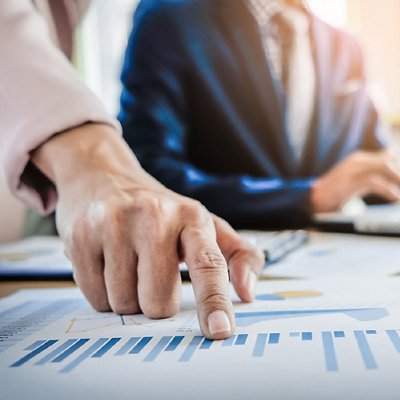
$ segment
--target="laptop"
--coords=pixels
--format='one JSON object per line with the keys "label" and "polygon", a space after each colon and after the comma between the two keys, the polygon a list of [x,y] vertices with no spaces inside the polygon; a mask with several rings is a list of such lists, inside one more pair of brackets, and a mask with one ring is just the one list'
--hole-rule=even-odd
{"label": "laptop", "polygon": [[400,236],[400,202],[380,204],[366,204],[360,197],[354,197],[343,206],[341,210],[337,212],[321,213],[315,214],[313,218],[314,223],[317,228],[323,230],[337,232],[372,234],[394,236]]}

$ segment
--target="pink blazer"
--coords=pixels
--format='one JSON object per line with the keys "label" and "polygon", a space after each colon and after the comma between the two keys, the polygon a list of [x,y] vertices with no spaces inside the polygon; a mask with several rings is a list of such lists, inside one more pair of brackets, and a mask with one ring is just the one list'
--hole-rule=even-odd
{"label": "pink blazer", "polygon": [[[43,213],[49,212],[55,208],[57,197],[55,187],[50,184],[42,185],[43,179],[37,179],[39,173],[29,162],[29,153],[58,132],[92,121],[113,125],[119,133],[120,128],[117,122],[107,114],[101,103],[85,85],[69,62],[65,54],[57,48],[54,41],[68,54],[71,49],[71,37],[73,29],[88,2],[84,0],[35,0],[36,8],[32,0],[0,0],[0,164],[4,172],[11,191],[30,206]],[[47,3],[52,1],[52,7]],[[51,38],[53,32],[53,42]]]}

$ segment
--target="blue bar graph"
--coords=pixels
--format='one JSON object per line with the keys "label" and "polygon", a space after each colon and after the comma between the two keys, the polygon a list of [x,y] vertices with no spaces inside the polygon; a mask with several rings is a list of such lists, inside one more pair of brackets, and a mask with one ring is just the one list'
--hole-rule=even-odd
{"label": "blue bar graph", "polygon": [[203,339],[203,337],[201,336],[194,336],[193,338],[181,356],[178,361],[181,362],[186,362],[190,361],[191,358],[197,348]]}
{"label": "blue bar graph", "polygon": [[115,356],[122,356],[129,352],[128,351],[132,349],[132,348],[140,339],[140,337],[131,337],[128,341],[128,342],[123,345],[115,354]]}
{"label": "blue bar graph", "polygon": [[58,341],[59,340],[47,340],[47,341],[25,356],[10,366],[13,367],[18,367],[24,364],[32,359],[39,354],[45,351],[46,350]]}
{"label": "blue bar graph", "polygon": [[206,338],[205,337],[201,344],[199,348],[201,349],[199,350],[205,350],[210,349],[214,341],[214,340]]}
{"label": "blue bar graph", "polygon": [[225,347],[232,346],[234,344],[236,337],[235,335],[232,336],[226,339],[222,342],[222,346]]}
{"label": "blue bar graph", "polygon": [[334,331],[334,337],[337,338],[343,338],[345,337],[345,333],[342,331]]}
{"label": "blue bar graph", "polygon": [[178,348],[178,347],[184,338],[184,336],[174,336],[172,340],[165,349],[164,351],[169,351],[167,352],[174,351]]}
{"label": "blue bar graph", "polygon": [[91,356],[93,358],[99,358],[103,356],[105,354],[122,339],[120,338],[111,338],[108,342],[103,345],[98,351]]}
{"label": "blue bar graph", "polygon": [[278,344],[280,339],[280,333],[270,333],[269,335],[268,344]]}
{"label": "blue bar graph", "polygon": [[129,352],[129,354],[139,354],[143,349],[152,339],[153,338],[148,336],[140,339],[140,340]]}
{"label": "blue bar graph", "polygon": [[324,331],[326,332],[322,332],[322,339],[325,357],[325,359],[326,367],[327,371],[334,372],[338,371],[338,367],[336,355],[334,345],[332,333],[330,332]]}
{"label": "blue bar graph", "polygon": [[362,331],[354,331],[354,333],[362,358],[367,369],[377,369],[377,365],[371,350],[364,332]]}
{"label": "blue bar graph", "polygon": [[63,361],[65,359],[84,345],[90,340],[88,339],[80,339],[74,344],[52,360],[52,363],[59,363]]}
{"label": "blue bar graph", "polygon": [[108,338],[101,338],[96,341],[96,342],[80,355],[73,361],[65,367],[60,370],[60,373],[69,373],[85,360],[88,358],[101,347],[108,341]]}
{"label": "blue bar graph", "polygon": [[163,350],[171,340],[173,336],[163,336],[160,340],[156,345],[144,359],[143,361],[147,362],[151,362],[155,360],[157,357]]}
{"label": "blue bar graph", "polygon": [[393,345],[398,353],[400,353],[400,337],[398,331],[394,330],[387,330],[386,332]]}
{"label": "blue bar graph", "polygon": [[253,352],[253,357],[262,357],[264,353],[265,347],[267,340],[268,334],[267,334],[261,333],[263,334],[258,334]]}
{"label": "blue bar graph", "polygon": [[29,351],[34,350],[41,345],[47,341],[45,340],[38,340],[36,341],[29,346],[24,349],[25,351]]}
{"label": "blue bar graph", "polygon": [[245,345],[247,341],[248,335],[246,334],[239,334],[237,337],[235,344],[236,345]]}
{"label": "blue bar graph", "polygon": [[[297,343],[308,342],[307,348],[313,346],[323,352],[326,372],[338,372],[341,354],[343,347],[335,348],[338,341],[345,343],[347,347],[351,345],[357,350],[355,364],[366,370],[376,370],[378,366],[369,341],[376,347],[377,340],[381,340],[379,348],[386,345],[397,357],[400,352],[400,329],[390,329],[382,331],[374,329],[365,330],[344,331],[338,330],[317,332],[305,331],[284,332],[240,333],[222,341],[216,341],[200,336],[184,335],[155,337],[151,336],[142,336],[123,338],[118,337],[94,339],[82,338],[73,338],[62,340],[37,340],[23,350],[25,354],[17,359],[10,367],[20,367],[34,359],[34,366],[41,366],[48,363],[64,363],[59,372],[68,373],[84,362],[96,362],[115,348],[114,356],[128,356],[132,354],[139,356],[133,358],[134,362],[154,362],[162,357],[163,352],[175,352],[175,358],[165,357],[168,362],[190,362],[197,351],[207,354],[214,355],[222,351],[227,355],[234,346],[241,346],[241,349],[236,348],[235,352],[243,351],[243,357],[256,358],[264,357],[269,346],[274,346],[277,351],[283,350],[286,344],[285,338],[295,338]],[[315,339],[316,335],[321,335],[322,343],[322,349],[320,349],[321,341]],[[277,357],[277,352],[273,351],[270,357]]]}
{"label": "blue bar graph", "polygon": [[56,357],[75,343],[79,339],[69,339],[66,341],[57,348],[44,357],[42,359],[35,363],[35,365],[43,365]]}

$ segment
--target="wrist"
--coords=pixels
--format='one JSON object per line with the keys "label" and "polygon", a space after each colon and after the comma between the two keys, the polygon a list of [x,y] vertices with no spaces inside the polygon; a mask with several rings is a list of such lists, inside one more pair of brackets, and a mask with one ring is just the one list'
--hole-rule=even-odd
{"label": "wrist", "polygon": [[91,172],[96,171],[100,173],[106,171],[110,173],[116,173],[121,174],[125,171],[130,170],[141,169],[139,163],[125,143],[112,127],[102,124],[89,123],[78,127],[73,128],[57,134],[44,143],[31,154],[32,162],[52,181],[57,185],[61,183],[76,180],[77,176],[85,175],[86,172]]}

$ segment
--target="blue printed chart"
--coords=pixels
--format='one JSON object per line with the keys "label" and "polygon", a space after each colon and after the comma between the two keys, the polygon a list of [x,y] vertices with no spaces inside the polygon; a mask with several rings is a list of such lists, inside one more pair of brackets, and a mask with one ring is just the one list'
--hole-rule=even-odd
{"label": "blue printed chart", "polygon": [[[90,387],[97,399],[107,399],[117,395],[123,399],[126,390],[142,394],[138,398],[159,398],[167,389],[173,398],[213,399],[222,398],[212,394],[222,378],[231,382],[226,396],[235,399],[234,395],[244,398],[251,384],[255,399],[264,399],[267,394],[274,398],[299,398],[299,392],[309,399],[320,399],[310,382],[324,390],[329,387],[326,399],[346,398],[345,394],[362,387],[363,399],[374,399],[384,389],[397,394],[400,390],[397,373],[400,369],[400,306],[383,300],[360,305],[353,298],[339,299],[329,306],[323,291],[299,289],[267,290],[262,286],[256,302],[249,304],[235,304],[236,333],[226,340],[212,341],[202,336],[197,321],[195,309],[187,307],[175,317],[159,320],[149,320],[142,315],[122,316],[111,313],[95,313],[78,292],[66,291],[63,295],[39,291],[34,295],[30,292],[21,293],[10,300],[0,302],[0,382],[5,398],[12,400],[22,398],[29,389],[41,394],[32,398],[49,399],[79,398],[78,387]],[[203,389],[194,396],[191,390],[201,384]],[[179,375],[180,385],[171,386]]]}
{"label": "blue printed chart", "polygon": [[[309,345],[315,342],[318,348],[322,341],[322,351],[324,358],[325,369],[329,372],[338,372],[340,368],[340,362],[335,349],[336,343],[347,340],[359,351],[360,366],[368,370],[379,369],[369,339],[373,336],[381,335],[396,355],[400,366],[400,329],[389,329],[382,331],[369,329],[346,332],[342,330],[335,331],[309,332],[290,332],[286,335],[278,332],[251,334],[242,333],[220,342],[214,342],[200,335],[192,336],[185,336],[181,335],[156,337],[150,336],[124,338],[118,337],[93,339],[87,338],[73,338],[64,340],[52,339],[44,339],[35,341],[23,350],[27,353],[11,364],[9,368],[22,368],[30,365],[43,366],[49,363],[59,366],[59,373],[68,373],[74,370],[89,359],[99,360],[106,357],[128,357],[134,362],[153,363],[162,358],[164,353],[170,352],[175,353],[175,362],[188,363],[196,360],[197,353],[211,351],[214,355],[228,350],[232,347],[240,347],[245,355],[249,358],[268,358],[269,347],[284,346],[288,340],[296,342],[299,347],[305,342]],[[284,348],[282,353],[288,355]]]}

